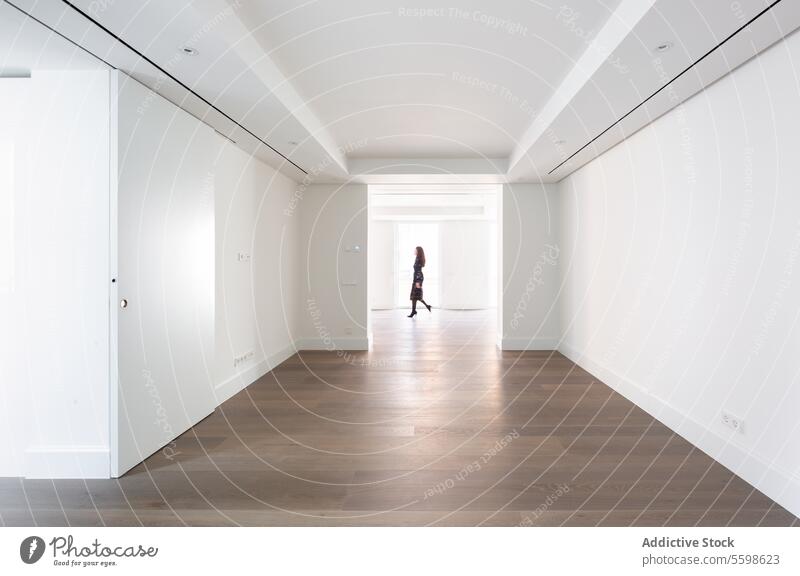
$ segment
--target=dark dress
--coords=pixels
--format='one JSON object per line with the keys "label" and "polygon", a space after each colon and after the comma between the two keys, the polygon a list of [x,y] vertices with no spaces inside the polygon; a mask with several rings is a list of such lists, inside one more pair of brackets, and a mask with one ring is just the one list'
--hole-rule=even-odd
{"label": "dark dress", "polygon": [[[422,285],[424,278],[422,271],[422,266],[419,261],[420,260],[415,260],[414,267],[414,272],[411,290],[410,295],[410,300],[423,300],[423,295]],[[420,287],[418,289],[415,285],[419,283]]]}

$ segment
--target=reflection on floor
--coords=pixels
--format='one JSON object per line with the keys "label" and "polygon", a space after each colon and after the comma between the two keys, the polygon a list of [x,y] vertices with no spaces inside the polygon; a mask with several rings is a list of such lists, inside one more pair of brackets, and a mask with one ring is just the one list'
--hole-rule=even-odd
{"label": "reflection on floor", "polygon": [[215,413],[177,440],[173,459],[160,452],[117,481],[0,480],[0,513],[3,524],[88,525],[522,525],[791,525],[797,518],[556,352],[499,352],[495,346],[495,311],[421,313],[412,321],[400,310],[373,314],[374,349],[368,353],[304,352],[295,356],[220,407]]}

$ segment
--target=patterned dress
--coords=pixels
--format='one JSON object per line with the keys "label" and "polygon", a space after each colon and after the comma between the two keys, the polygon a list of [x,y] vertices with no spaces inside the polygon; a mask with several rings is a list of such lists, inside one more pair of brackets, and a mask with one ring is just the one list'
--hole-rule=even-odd
{"label": "patterned dress", "polygon": [[[422,285],[424,278],[422,271],[422,266],[417,258],[414,264],[414,272],[411,290],[410,295],[410,300],[423,300],[423,295]],[[419,284],[419,288],[415,287],[418,282]]]}

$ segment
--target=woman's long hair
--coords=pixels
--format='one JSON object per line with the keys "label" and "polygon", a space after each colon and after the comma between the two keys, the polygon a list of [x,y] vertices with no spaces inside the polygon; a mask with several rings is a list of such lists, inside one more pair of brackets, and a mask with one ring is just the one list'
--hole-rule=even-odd
{"label": "woman's long hair", "polygon": [[416,250],[416,259],[420,266],[424,267],[426,262],[424,251],[422,247],[417,245]]}

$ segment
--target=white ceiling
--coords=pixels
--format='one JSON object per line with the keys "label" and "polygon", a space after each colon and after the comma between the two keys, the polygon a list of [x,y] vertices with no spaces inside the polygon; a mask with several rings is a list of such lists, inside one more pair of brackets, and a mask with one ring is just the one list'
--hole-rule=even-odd
{"label": "white ceiling", "polygon": [[[23,10],[212,125],[243,147],[297,180],[322,181],[353,179],[374,182],[445,182],[556,181],[800,26],[800,1],[782,0],[669,86],[668,82],[771,4],[771,0],[740,0],[736,3],[695,0],[542,0],[509,0],[501,3],[467,0],[427,6],[427,12],[386,0],[357,1],[221,0],[113,2],[74,0],[75,8],[60,0],[9,0]],[[662,41],[674,44],[667,53],[653,53]],[[199,55],[187,57],[180,49],[189,44]],[[0,1],[0,18],[14,9]],[[663,89],[633,113],[628,113],[657,90]]]}
{"label": "white ceiling", "polygon": [[[422,11],[391,0],[316,2],[300,4],[292,0],[243,3],[237,14],[340,146],[365,141],[349,157],[442,157],[509,157],[535,111],[541,108],[586,47],[583,39],[565,26],[554,25],[554,3],[517,0],[489,4],[484,0],[465,0]],[[588,30],[597,30],[604,24],[618,1],[577,0],[570,3],[580,14],[579,23]]]}
{"label": "white ceiling", "polygon": [[9,5],[0,2],[0,77],[29,76],[32,69],[48,70],[81,69],[101,69],[104,65],[81,48],[54,34],[49,30],[26,16],[24,12],[15,9]]}

